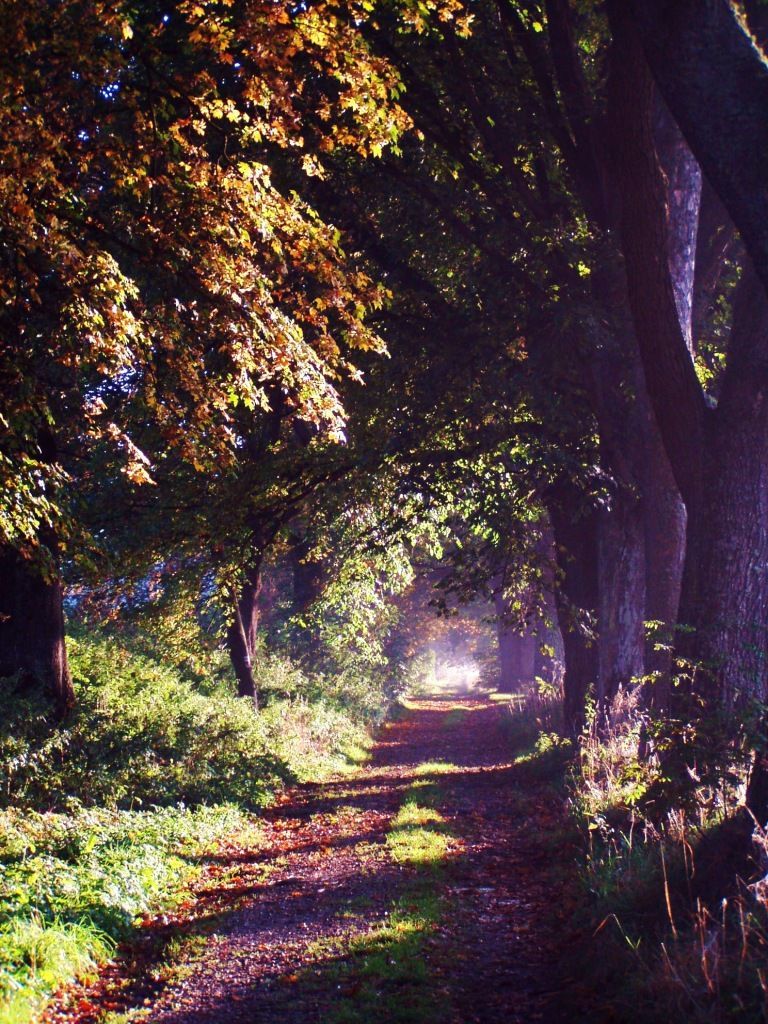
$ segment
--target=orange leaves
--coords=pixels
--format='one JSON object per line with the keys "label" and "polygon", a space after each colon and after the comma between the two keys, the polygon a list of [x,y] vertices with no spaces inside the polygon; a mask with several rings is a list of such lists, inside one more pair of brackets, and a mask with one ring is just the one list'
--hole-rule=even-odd
{"label": "orange leaves", "polygon": [[[395,143],[410,122],[394,99],[403,86],[387,62],[370,51],[359,26],[372,8],[345,0],[321,0],[305,8],[264,0],[184,0],[153,20],[126,0],[2,0],[0,11],[3,46],[0,61],[0,332],[9,342],[0,358],[3,379],[24,381],[24,398],[7,398],[8,445],[0,504],[0,541],[25,520],[38,523],[45,491],[45,514],[57,518],[53,492],[67,478],[51,465],[40,468],[35,449],[38,422],[46,421],[83,466],[95,449],[134,486],[152,482],[150,468],[171,451],[197,472],[234,464],[241,436],[233,425],[247,412],[263,410],[271,394],[330,439],[344,438],[337,379],[349,371],[349,348],[381,350],[383,344],[365,320],[385,295],[343,251],[340,235],[294,192],[279,191],[265,155],[280,146],[283,160],[310,177],[324,176],[323,155],[345,145],[368,157]],[[21,469],[20,453],[33,461],[37,476]]]}

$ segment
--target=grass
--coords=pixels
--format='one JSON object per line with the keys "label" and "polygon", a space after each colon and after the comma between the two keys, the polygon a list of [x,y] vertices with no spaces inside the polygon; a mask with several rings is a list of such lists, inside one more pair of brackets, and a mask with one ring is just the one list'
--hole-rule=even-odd
{"label": "grass", "polygon": [[445,820],[439,812],[431,808],[421,805],[411,798],[403,806],[393,820],[393,826],[386,839],[388,849],[391,857],[398,864],[414,865],[433,868],[441,864],[447,856],[450,846],[450,842],[445,830],[446,826]]}
{"label": "grass", "polygon": [[45,921],[39,914],[32,914],[28,918],[12,920],[0,933],[0,991],[3,995],[0,1013],[1,1024],[26,1024],[39,1008],[45,996],[60,985],[75,976],[85,977],[94,975],[100,963],[109,958],[114,951],[114,942],[88,922]]}
{"label": "grass", "polygon": [[112,811],[81,807],[68,814],[33,815],[10,811],[0,813],[0,1024],[21,1024],[43,1005],[47,996],[66,982],[92,974],[100,963],[112,956],[116,942],[130,936],[146,915],[175,904],[197,871],[198,857],[219,838],[255,828],[251,818],[232,806],[194,810],[165,808],[148,811]]}
{"label": "grass", "polygon": [[426,943],[435,932],[444,913],[443,900],[419,886],[395,903],[384,922],[365,933],[347,938],[337,945],[325,948],[324,953],[343,957],[330,972],[340,994],[325,1020],[329,1024],[432,1024],[445,1018],[445,1000],[436,988],[423,955]]}
{"label": "grass", "polygon": [[414,777],[418,778],[422,778],[426,776],[443,775],[447,775],[452,774],[461,770],[458,766],[450,762],[442,761],[427,761],[416,767],[413,773]]}
{"label": "grass", "polygon": [[[584,737],[570,783],[572,813],[582,833],[581,877],[584,890],[581,923],[593,933],[589,956],[575,968],[623,1014],[637,1024],[660,1024],[672,1017],[696,1024],[757,1024],[766,1020],[768,1001],[768,894],[758,885],[746,886],[758,862],[761,875],[768,869],[768,837],[738,808],[738,764],[718,779],[713,769],[705,783],[689,784],[684,801],[664,794],[660,765],[637,757],[643,723],[632,694],[621,694],[598,734],[594,728]],[[751,834],[752,863],[748,855]]]}
{"label": "grass", "polygon": [[221,839],[257,831],[252,813],[267,805],[286,782],[322,779],[366,761],[370,741],[364,720],[345,709],[341,681],[333,692],[273,655],[260,666],[268,703],[260,713],[233,695],[233,688],[222,675],[199,679],[152,656],[146,643],[139,652],[122,639],[99,634],[82,634],[70,639],[70,660],[79,705],[63,725],[52,720],[42,699],[18,693],[16,679],[0,680],[0,1024],[26,1024],[56,988],[91,973],[114,952],[115,943],[134,936],[146,916],[175,906],[198,869],[198,859]]}

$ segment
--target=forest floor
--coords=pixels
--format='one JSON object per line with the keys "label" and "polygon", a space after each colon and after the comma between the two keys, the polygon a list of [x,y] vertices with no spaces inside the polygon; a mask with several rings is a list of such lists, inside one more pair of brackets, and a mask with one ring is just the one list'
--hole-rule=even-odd
{"label": "forest floor", "polygon": [[[140,940],[123,951],[95,982],[79,985],[62,993],[45,1014],[47,1024],[139,1021],[154,1024],[474,1024],[578,1021],[578,985],[562,970],[566,925],[575,899],[562,793],[530,762],[515,760],[508,706],[488,697],[469,696],[410,700],[407,710],[382,730],[368,763],[328,783],[293,787],[263,817],[254,836],[237,837],[207,858],[193,893],[172,912],[147,922]],[[601,1015],[592,997],[591,1024],[612,1018]]]}

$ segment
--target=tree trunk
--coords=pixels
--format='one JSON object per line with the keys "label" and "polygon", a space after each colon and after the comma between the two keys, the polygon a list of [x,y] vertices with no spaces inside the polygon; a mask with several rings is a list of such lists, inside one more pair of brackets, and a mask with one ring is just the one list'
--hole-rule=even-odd
{"label": "tree trunk", "polygon": [[768,661],[765,656],[768,639],[768,299],[750,264],[745,268],[736,296],[726,375],[719,404],[710,424],[702,504],[694,511],[683,605],[684,621],[694,627],[695,655],[702,662],[706,693],[727,708],[743,708],[750,700],[765,701],[768,696]]}
{"label": "tree trunk", "polygon": [[560,488],[548,503],[555,541],[557,561],[561,576],[555,595],[558,619],[563,642],[565,672],[564,677],[564,727],[566,734],[575,739],[584,726],[587,694],[597,684],[598,663],[594,629],[598,605],[597,540],[597,514],[591,510],[574,520],[572,511],[579,506],[579,496],[567,492],[568,488]]}
{"label": "tree trunk", "polygon": [[621,490],[615,495],[611,508],[599,512],[598,549],[599,602],[598,623],[598,665],[597,698],[600,709],[606,712],[620,688],[627,688],[644,673],[644,616],[646,600],[646,576],[643,504],[636,494]]}
{"label": "tree trunk", "polygon": [[647,446],[643,488],[646,587],[646,621],[653,624],[646,642],[645,673],[648,683],[644,688],[644,704],[662,710],[669,706],[673,653],[675,642],[675,629],[678,619],[686,543],[687,517],[685,507],[678,490],[651,410],[647,426]]}
{"label": "tree trunk", "polygon": [[[548,627],[543,624],[537,635],[537,639],[534,664],[534,673],[536,678],[542,679],[547,683],[554,686],[558,686],[562,684],[564,658],[563,643],[559,628],[556,623]],[[542,646],[550,648],[552,653],[542,651]],[[553,615],[556,620],[556,610],[553,606]]]}
{"label": "tree trunk", "polygon": [[258,600],[261,587],[261,560],[250,569],[245,583],[235,604],[233,618],[227,633],[228,649],[237,680],[239,696],[251,699],[258,708],[258,690],[253,671],[253,660],[257,644],[259,620],[259,607]]}
{"label": "tree trunk", "polygon": [[[58,714],[63,717],[75,704],[75,696],[67,659],[64,629],[63,597],[61,580],[52,567],[52,575],[46,577],[38,566],[23,557],[16,551],[7,547],[0,550],[0,676],[19,676],[20,685],[25,688],[40,688],[54,703]],[[55,560],[55,544],[50,543],[46,546]]]}
{"label": "tree trunk", "polygon": [[[616,0],[615,11],[624,21],[631,10],[635,17],[630,30],[639,36],[655,78],[668,105],[706,177],[720,197],[741,234],[763,285],[768,289],[768,190],[764,184],[768,159],[768,68],[762,55],[740,23],[733,4],[718,0]],[[752,20],[752,26],[765,43],[764,30]]]}
{"label": "tree trunk", "polygon": [[680,622],[696,631],[681,643],[681,652],[702,664],[695,686],[699,695],[731,707],[748,695],[763,700],[766,694],[764,656],[767,590],[766,474],[768,470],[766,391],[768,387],[768,303],[753,266],[746,265],[734,305],[734,317],[718,409],[707,409],[677,318],[667,260],[669,229],[663,185],[650,128],[653,87],[645,61],[628,22],[627,7],[615,0],[608,6],[615,40],[611,77],[611,113],[615,158],[624,183],[622,231],[630,296],[648,380],[664,442],[688,512],[688,534]]}
{"label": "tree trunk", "polygon": [[498,591],[494,597],[495,604],[500,667],[500,681],[498,689],[503,693],[518,693],[532,686],[535,672],[536,638],[528,633],[522,633],[505,620],[506,604],[502,593]]}
{"label": "tree trunk", "polygon": [[661,163],[666,179],[666,190],[668,217],[668,266],[674,294],[678,320],[689,351],[694,352],[693,325],[693,303],[699,219],[702,193],[702,174],[697,162],[663,100],[656,94],[655,101],[654,134]]}

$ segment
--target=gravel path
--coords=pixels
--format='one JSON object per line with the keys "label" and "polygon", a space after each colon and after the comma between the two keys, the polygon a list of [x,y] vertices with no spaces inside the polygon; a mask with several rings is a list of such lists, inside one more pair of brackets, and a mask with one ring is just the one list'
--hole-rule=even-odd
{"label": "gravel path", "polygon": [[[557,909],[563,904],[563,878],[552,869],[558,859],[550,840],[562,812],[551,791],[514,766],[505,724],[508,709],[483,699],[415,700],[408,715],[384,728],[371,761],[354,775],[325,784],[297,787],[265,815],[263,840],[257,851],[222,850],[211,862],[191,929],[208,937],[166,983],[139,960],[131,969],[118,961],[95,986],[71,992],[46,1017],[53,1024],[84,1024],[101,1019],[104,1010],[142,1009],[138,1019],[149,1024],[324,1024],[339,994],[329,967],[344,956],[330,940],[383,921],[414,871],[393,862],[385,841],[388,828],[419,765],[438,760],[455,766],[440,778],[440,810],[455,837],[449,845],[449,868],[437,882],[452,911],[427,947],[427,967],[449,1010],[441,1010],[434,1024],[518,1024],[543,1020],[549,1024],[577,1018],[559,1014]],[[184,931],[184,920],[172,919],[164,927]]]}

